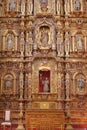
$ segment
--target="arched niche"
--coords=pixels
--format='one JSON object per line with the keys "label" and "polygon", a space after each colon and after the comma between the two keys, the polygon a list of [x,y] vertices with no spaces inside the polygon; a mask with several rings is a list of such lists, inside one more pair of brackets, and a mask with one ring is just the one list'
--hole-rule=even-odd
{"label": "arched niche", "polygon": [[13,84],[13,76],[9,74],[5,76],[4,79],[4,89],[7,90],[12,88]]}
{"label": "arched niche", "polygon": [[39,72],[39,92],[42,93],[50,93],[50,73],[51,73],[49,69],[43,68],[44,69],[40,69]]}
{"label": "arched niche", "polygon": [[[45,58],[37,59],[38,58],[34,59],[32,66],[32,93],[37,93],[35,94],[44,93],[57,93],[57,64],[55,59],[47,59]],[[48,89],[49,87],[48,91],[44,92],[42,87],[40,90],[40,84],[43,88],[44,82],[46,78],[50,81],[46,81],[48,82],[47,84],[49,85]],[[55,80],[54,78],[55,76]],[[43,79],[40,79],[41,78]]]}
{"label": "arched niche", "polygon": [[[55,44],[56,44],[56,40],[55,33],[56,35],[55,30],[55,25],[54,25],[52,20],[48,20],[45,18],[44,18],[40,21],[39,21],[38,25],[37,22],[38,22],[36,19],[35,23],[36,27],[35,25],[35,32],[34,33],[35,37],[34,41],[35,39],[34,45],[36,50],[36,46],[40,49],[50,49],[52,47],[52,43],[55,47],[54,43]],[[43,37],[45,37],[44,40],[43,39],[42,41]],[[46,33],[45,34],[45,35],[42,34]],[[45,39],[46,37],[46,41]]]}
{"label": "arched niche", "polygon": [[77,73],[74,77],[74,82],[75,90],[77,94],[82,94],[83,96],[86,92],[86,79],[85,75],[81,73]]}
{"label": "arched niche", "polygon": [[3,38],[3,42],[2,51],[16,51],[17,49],[17,35],[15,31],[9,31],[7,30],[4,34],[2,38]]}
{"label": "arched niche", "polygon": [[14,46],[15,38],[13,33],[8,33],[6,36],[6,43],[5,48],[7,51],[11,51],[14,50]]}
{"label": "arched niche", "polygon": [[50,43],[50,30],[49,26],[43,25],[45,26],[41,26],[39,29],[40,41],[40,45],[43,47],[45,47],[49,45]]}
{"label": "arched niche", "polygon": [[7,3],[7,12],[17,12],[19,9],[20,2],[19,4],[20,1],[14,0],[8,0]]}
{"label": "arched niche", "polygon": [[81,50],[81,52],[84,51],[86,46],[85,39],[86,38],[82,32],[76,32],[74,36],[74,45],[75,51],[76,51],[80,52]]}
{"label": "arched niche", "polygon": [[1,78],[1,94],[4,94],[2,93],[7,94],[15,94],[16,93],[15,89],[16,91],[16,78],[14,74],[12,73],[4,73],[2,77]]}
{"label": "arched niche", "polygon": [[[72,10],[75,12],[79,12],[83,11],[83,4],[82,0],[71,0],[71,10]],[[73,9],[72,8],[73,6]]]}

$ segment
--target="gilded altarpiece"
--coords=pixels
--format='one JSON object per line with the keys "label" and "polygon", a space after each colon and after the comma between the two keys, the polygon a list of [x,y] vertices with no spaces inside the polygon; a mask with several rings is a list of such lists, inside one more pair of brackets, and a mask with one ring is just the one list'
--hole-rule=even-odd
{"label": "gilded altarpiece", "polygon": [[[55,60],[53,59],[42,58],[40,59],[35,59],[33,63],[32,80],[33,80],[32,85],[32,90],[33,100],[38,97],[38,103],[37,103],[39,107],[37,107],[43,109],[48,109],[51,107],[48,107],[52,105],[49,105],[53,103],[54,105],[54,108],[57,108],[57,103],[55,103],[53,99],[52,100],[50,95],[52,95],[52,94],[56,96],[55,100],[57,97],[57,93],[58,89],[57,82],[57,64]],[[40,91],[40,83],[41,81],[43,85],[42,87],[45,87],[46,84],[46,86],[47,87],[47,85],[51,85],[49,87],[49,90],[47,91],[48,88],[44,88],[46,89],[43,88],[43,90],[44,91]],[[45,78],[41,79],[42,74],[41,74],[42,72],[45,73],[44,76],[44,77]],[[53,102],[51,103],[50,104],[47,100],[49,99],[50,97],[50,100]],[[33,102],[33,109],[35,104],[36,101]],[[50,78],[48,80],[50,81],[46,81],[46,78]],[[36,94],[37,96],[35,97]],[[40,99],[40,103],[39,101]],[[46,77],[47,76],[49,77]]]}
{"label": "gilded altarpiece", "polygon": [[[12,125],[18,126],[18,130],[21,125],[21,130],[24,130],[23,124],[26,129],[49,130],[55,130],[59,129],[63,130],[64,126],[67,130],[67,125],[74,127],[79,124],[83,125],[87,123],[87,0],[38,0],[0,0],[0,123],[4,122],[4,114],[6,109],[10,109],[11,113],[11,121]],[[86,129],[87,127],[83,127]]]}

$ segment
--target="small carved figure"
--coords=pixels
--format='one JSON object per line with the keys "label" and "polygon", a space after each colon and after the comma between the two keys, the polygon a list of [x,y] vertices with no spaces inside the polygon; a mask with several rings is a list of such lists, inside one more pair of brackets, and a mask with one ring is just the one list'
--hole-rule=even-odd
{"label": "small carved figure", "polygon": [[48,44],[49,37],[48,32],[48,31],[43,28],[41,32],[41,40],[40,38],[42,45],[43,43],[43,46],[47,44]]}
{"label": "small carved figure", "polygon": [[77,82],[78,88],[82,89],[84,86],[84,78],[80,77],[77,79]]}
{"label": "small carved figure", "polygon": [[43,87],[43,92],[49,92],[49,79],[46,77],[44,81],[42,81]]}
{"label": "small carved figure", "polygon": [[77,49],[82,49],[83,48],[82,43],[82,38],[79,34],[78,36],[77,39]]}
{"label": "small carved figure", "polygon": [[75,10],[80,10],[81,8],[81,1],[79,0],[75,0],[74,6]]}
{"label": "small carved figure", "polygon": [[16,1],[14,0],[10,0],[9,7],[9,9],[10,11],[15,10],[16,6]]}
{"label": "small carved figure", "polygon": [[12,80],[10,76],[8,76],[5,80],[5,88],[8,89],[12,87]]}
{"label": "small carved figure", "polygon": [[7,47],[8,49],[12,49],[13,45],[12,36],[13,35],[9,34],[7,40]]}

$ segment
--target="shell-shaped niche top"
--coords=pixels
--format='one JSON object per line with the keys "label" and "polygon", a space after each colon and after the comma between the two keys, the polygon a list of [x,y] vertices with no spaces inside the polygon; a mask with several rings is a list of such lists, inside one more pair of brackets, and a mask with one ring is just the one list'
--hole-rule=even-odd
{"label": "shell-shaped niche top", "polygon": [[44,48],[47,49],[50,47],[50,28],[47,26],[41,26],[39,29],[39,48],[40,46],[43,50]]}

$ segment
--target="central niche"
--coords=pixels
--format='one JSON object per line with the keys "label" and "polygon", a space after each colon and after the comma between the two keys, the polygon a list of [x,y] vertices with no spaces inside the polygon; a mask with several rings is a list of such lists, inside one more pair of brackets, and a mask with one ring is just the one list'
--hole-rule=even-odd
{"label": "central niche", "polygon": [[32,66],[32,93],[35,94],[40,94],[40,93],[42,94],[57,93],[57,64],[55,60],[56,59],[48,59],[42,58],[40,59],[35,59]]}
{"label": "central niche", "polygon": [[47,26],[41,26],[39,32],[40,30],[40,45],[43,47],[47,47],[50,43],[50,28]]}
{"label": "central niche", "polygon": [[39,73],[39,92],[44,93],[49,93],[50,91],[50,70],[40,70]]}

